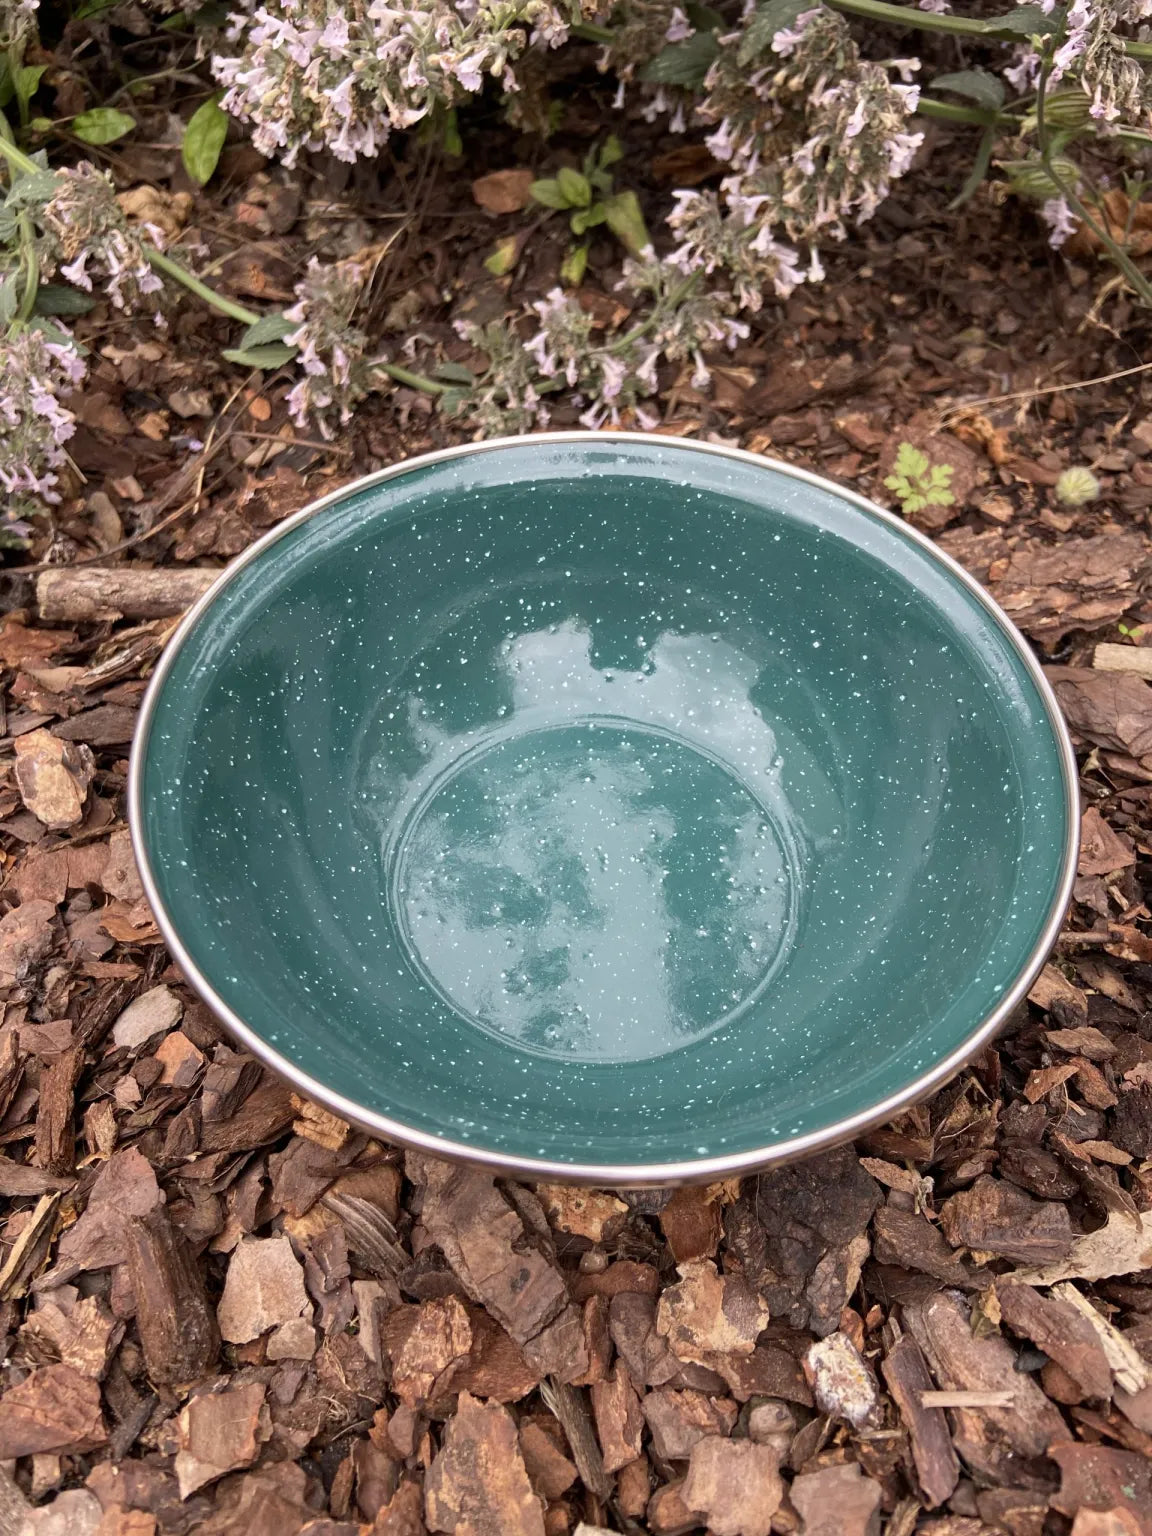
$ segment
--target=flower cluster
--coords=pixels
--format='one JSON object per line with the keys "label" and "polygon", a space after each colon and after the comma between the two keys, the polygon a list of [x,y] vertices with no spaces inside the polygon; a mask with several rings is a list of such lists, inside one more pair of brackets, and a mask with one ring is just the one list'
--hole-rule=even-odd
{"label": "flower cluster", "polygon": [[526,342],[513,327],[497,322],[482,326],[459,321],[458,334],[487,356],[489,365],[481,381],[456,406],[480,435],[548,425],[547,395],[565,386],[572,392],[584,427],[618,426],[625,411],[644,429],[654,428],[659,418],[640,403],[658,393],[660,363],[692,364],[691,385],[704,389],[711,380],[705,353],[735,346],[750,333],[748,325],[734,317],[736,302],[732,294],[702,289],[698,274],[686,276],[673,262],[660,260],[649,247],[639,258],[626,260],[620,288],[647,302],[645,309],[624,334],[593,344],[593,321],[575,298],[556,288],[534,306],[537,328]]}
{"label": "flower cluster", "polygon": [[567,38],[570,21],[580,18],[578,4],[572,17],[545,0],[420,0],[407,7],[383,0],[352,8],[331,0],[246,0],[231,14],[225,34],[234,51],[214,60],[214,71],[226,90],[223,107],[252,125],[253,143],[263,153],[292,165],[301,149],[327,149],[345,162],[375,155],[392,130],[412,127],[438,106],[445,107],[482,90],[487,77],[500,81],[508,92],[517,90],[511,65],[533,43],[555,47]]}
{"label": "flower cluster", "polygon": [[[1067,77],[1078,81],[1089,99],[1088,113],[1105,130],[1119,121],[1140,122],[1152,108],[1152,83],[1143,67],[1126,53],[1116,27],[1135,26],[1152,19],[1152,0],[1073,0],[1063,21],[1063,36],[1053,55],[1047,84],[1054,87]],[[1037,86],[1043,65],[1040,54],[1028,44],[1017,48],[1012,65],[1003,72],[1015,89],[1022,93]]]}
{"label": "flower cluster", "polygon": [[124,311],[152,308],[155,313],[155,298],[164,284],[148,262],[140,236],[142,230],[158,248],[164,244],[164,233],[152,224],[133,226],[118,205],[110,176],[84,160],[74,167],[57,170],[50,178],[30,177],[16,185],[29,187],[30,212],[42,234],[40,254],[42,271],[58,270],[66,280],[91,293],[95,280],[103,283],[114,305]]}
{"label": "flower cluster", "polygon": [[[720,51],[707,76],[699,116],[718,125],[707,141],[715,157],[732,164],[734,175],[723,185],[726,204],[746,227],[778,226],[790,240],[809,245],[826,238],[845,239],[848,224],[868,220],[889,192],[892,181],[908,172],[923,135],[907,131],[907,119],[915,111],[920,91],[910,81],[919,60],[895,60],[888,66],[862,59],[842,16],[820,4],[769,35],[753,21],[743,32],[722,38]],[[902,77],[893,82],[889,68]]]}
{"label": "flower cluster", "polygon": [[296,303],[284,313],[295,328],[284,337],[287,343],[298,348],[303,375],[288,395],[288,410],[294,422],[303,429],[313,421],[326,441],[334,438],[336,421],[343,425],[350,420],[354,407],[373,390],[376,375],[372,364],[365,356],[369,338],[352,322],[364,288],[366,275],[362,266],[351,259],[326,265],[312,257],[303,280],[295,286]]}
{"label": "flower cluster", "polygon": [[0,391],[0,484],[8,503],[0,529],[0,545],[22,544],[30,530],[23,518],[38,511],[33,498],[55,504],[59,499],[57,469],[67,460],[63,445],[75,432],[75,418],[59,400],[81,383],[87,369],[68,332],[57,326],[50,332],[34,327],[19,327],[4,339],[5,369]]}

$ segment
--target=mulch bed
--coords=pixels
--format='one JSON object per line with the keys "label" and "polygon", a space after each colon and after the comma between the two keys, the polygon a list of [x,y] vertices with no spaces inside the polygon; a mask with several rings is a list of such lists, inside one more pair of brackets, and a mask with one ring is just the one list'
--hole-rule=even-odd
{"label": "mulch bed", "polygon": [[[726,1536],[978,1536],[1152,1536],[1152,724],[1152,443],[1143,378],[989,404],[988,398],[1122,370],[1138,362],[1136,322],[1116,295],[1085,325],[1102,277],[1092,265],[1051,268],[1035,234],[983,200],[959,219],[943,211],[954,185],[942,171],[938,187],[887,205],[864,240],[833,263],[828,285],[769,313],[707,399],[669,380],[665,429],[751,445],[875,491],[900,441],[926,442],[955,469],[956,505],[926,509],[929,532],[989,586],[1040,650],[1077,738],[1086,813],[1076,898],[1054,958],[996,1046],[935,1098],[856,1144],[755,1179],[644,1194],[520,1186],[382,1146],[292,1093],[228,1040],[170,962],[142,896],[123,821],[127,750],[143,687],[188,592],[177,583],[157,605],[126,591],[39,601],[33,578],[11,573],[0,650],[6,685],[0,777],[0,1192],[8,1203],[0,1235],[0,1530],[59,1536],[223,1535],[554,1536],[591,1529]],[[92,319],[93,375],[75,455],[88,480],[34,556],[164,573],[219,563],[305,501],[372,467],[448,440],[425,398],[400,389],[332,450],[300,438],[286,421],[282,378],[240,386],[214,353],[227,328],[195,313],[165,339]],[[543,232],[514,281],[489,278],[481,259],[505,227],[450,176],[419,184],[399,167],[394,199],[253,166],[238,148],[216,206],[181,204],[184,218],[203,217],[231,290],[279,303],[310,252],[357,249],[410,220],[377,295],[380,333],[417,323],[396,309],[405,293],[421,295],[428,341],[450,352],[449,291],[485,312],[548,288],[562,243]],[[1087,462],[1102,478],[1102,499],[1073,512],[1051,498],[1060,469]],[[188,192],[174,160],[154,152],[144,175],[172,200]],[[589,305],[613,302],[608,271],[587,289]],[[205,469],[187,452],[213,433]]]}

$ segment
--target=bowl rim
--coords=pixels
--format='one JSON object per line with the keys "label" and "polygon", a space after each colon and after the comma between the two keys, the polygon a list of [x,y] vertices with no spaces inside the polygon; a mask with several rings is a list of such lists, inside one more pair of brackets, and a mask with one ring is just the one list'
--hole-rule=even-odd
{"label": "bowl rim", "polygon": [[[161,654],[142,703],[131,749],[128,783],[128,815],[132,847],[146,898],[170,953],[189,984],[236,1039],[293,1088],[368,1134],[414,1151],[521,1179],[628,1188],[662,1187],[715,1181],[764,1170],[841,1145],[931,1095],[980,1053],[1029,990],[1051,952],[1064,919],[1076,871],[1080,837],[1078,774],[1069,732],[1053,690],[1026,639],[982,585],[927,536],[869,498],[812,471],[743,449],[694,439],[619,430],[570,430],[513,435],[447,447],[403,460],[345,484],[281,521],[230,562],[182,618]],[[1026,960],[992,1012],[946,1057],[874,1105],[815,1130],[744,1152],[661,1163],[586,1163],[519,1156],[436,1135],[361,1106],[312,1077],[270,1045],[219,995],[183,944],[176,923],[160,895],[144,830],[143,777],[152,720],[170,670],[200,619],[241,572],[287,534],[349,497],[424,467],[516,446],[633,444],[708,455],[775,472],[841,498],[880,521],[929,556],[972,594],[1000,631],[1038,690],[1057,746],[1063,785],[1066,828],[1059,878],[1044,925]]]}

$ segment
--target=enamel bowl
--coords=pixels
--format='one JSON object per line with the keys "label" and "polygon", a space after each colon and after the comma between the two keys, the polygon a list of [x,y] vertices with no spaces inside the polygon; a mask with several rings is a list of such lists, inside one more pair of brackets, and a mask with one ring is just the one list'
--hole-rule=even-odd
{"label": "enamel bowl", "polygon": [[630,1186],[722,1177],[834,1144],[923,1097],[981,1049],[1030,985],[1056,935],[1075,865],[1075,766],[1055,700],[1022,639],[985,593],[956,565],[890,513],[814,475],[728,448],[625,433],[560,433],[448,449],[365,478],[285,521],[227,569],[170,641],[145,701],[132,764],[131,807],[137,859],[157,920],[186,976],[239,1039],[304,1093],[381,1137],[519,1174]]}

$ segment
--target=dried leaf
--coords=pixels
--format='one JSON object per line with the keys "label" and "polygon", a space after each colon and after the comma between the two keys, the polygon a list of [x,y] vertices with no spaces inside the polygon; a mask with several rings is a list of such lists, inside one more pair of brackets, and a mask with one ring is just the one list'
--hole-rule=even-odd
{"label": "dried leaf", "polygon": [[530,169],[514,168],[490,173],[474,180],[471,187],[473,199],[483,209],[498,214],[508,214],[523,210],[531,200],[530,188],[536,176]]}

